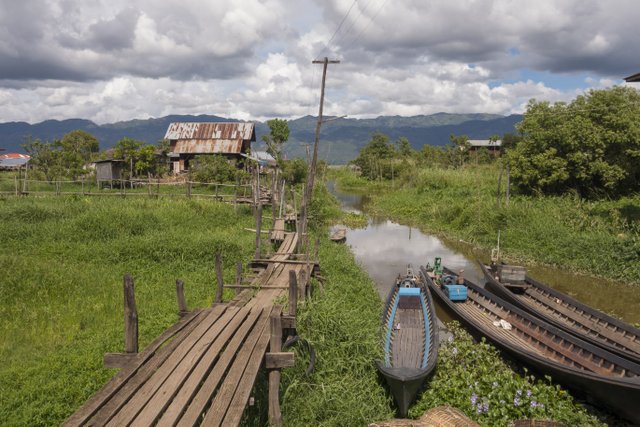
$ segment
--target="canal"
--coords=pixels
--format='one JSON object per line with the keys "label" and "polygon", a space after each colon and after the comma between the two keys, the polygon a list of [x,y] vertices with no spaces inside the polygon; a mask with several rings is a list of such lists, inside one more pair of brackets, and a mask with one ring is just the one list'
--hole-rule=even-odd
{"label": "canal", "polygon": [[[476,259],[488,261],[491,255],[486,251],[480,250],[465,242],[446,240],[411,227],[393,222],[387,218],[376,217],[367,212],[367,195],[351,194],[336,189],[333,182],[328,182],[329,191],[340,201],[343,211],[361,213],[367,216],[367,226],[362,228],[350,228],[339,224],[335,227],[347,228],[347,242],[358,261],[375,282],[380,296],[384,299],[398,274],[404,274],[410,263],[416,270],[419,266],[433,263],[434,257],[441,257],[443,264],[455,271],[462,270],[465,277],[481,285],[484,283],[483,276]],[[640,323],[640,293],[636,287],[622,283],[575,273],[565,269],[534,265],[526,267],[528,274],[546,284],[588,305],[620,318],[629,323]],[[449,320],[448,316],[437,307],[437,315],[444,321]]]}

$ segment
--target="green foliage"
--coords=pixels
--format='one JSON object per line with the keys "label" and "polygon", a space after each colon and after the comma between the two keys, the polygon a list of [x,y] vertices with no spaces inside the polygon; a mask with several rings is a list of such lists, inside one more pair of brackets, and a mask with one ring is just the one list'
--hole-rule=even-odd
{"label": "green foliage", "polygon": [[456,167],[462,167],[469,158],[469,147],[470,149],[469,139],[467,135],[462,135],[458,136],[451,134],[449,138],[454,147],[454,152],[457,154],[455,164]]}
{"label": "green foliage", "polygon": [[407,137],[401,137],[395,142],[397,153],[401,158],[408,158],[413,157],[417,153],[413,149]]}
{"label": "green foliage", "polygon": [[283,177],[289,185],[297,185],[302,183],[306,181],[308,170],[307,163],[303,159],[299,158],[288,160],[281,160],[279,164],[282,170],[282,175]]}
{"label": "green foliage", "polygon": [[449,327],[454,335],[441,345],[435,374],[428,387],[410,411],[411,417],[418,417],[430,408],[447,404],[462,410],[466,415],[485,426],[508,426],[513,420],[522,419],[553,420],[577,426],[598,426],[603,424],[574,401],[572,397],[561,387],[552,383],[549,377],[538,379],[524,371],[524,375],[517,375],[501,358],[500,353],[483,339],[477,344],[467,332],[456,323],[450,323]]}
{"label": "green foliage", "polygon": [[232,162],[223,156],[221,155],[199,155],[190,163],[190,171],[192,179],[197,182],[214,183],[235,182],[237,174],[237,169],[234,162]]}
{"label": "green foliage", "polygon": [[85,166],[90,162],[93,155],[98,152],[99,148],[98,140],[92,135],[82,130],[75,130],[64,135],[62,139],[51,142],[42,142],[41,140],[28,138],[22,146],[31,157],[30,165],[43,175],[49,181],[59,178],[64,177],[75,179],[79,176],[86,173]]}
{"label": "green foliage", "polygon": [[[246,262],[252,257],[254,237],[241,229],[252,226],[254,220],[247,209],[241,209],[237,215],[232,206],[193,199],[45,198],[0,198],[0,264],[8,272],[0,282],[0,329],[2,336],[0,343],[0,391],[0,417],[3,425],[28,426],[59,425],[109,379],[115,372],[102,367],[104,352],[122,352],[122,277],[126,272],[134,275],[139,314],[140,344],[143,348],[178,319],[175,300],[175,281],[178,276],[186,282],[188,307],[209,306],[213,297],[214,270],[212,258],[216,250],[222,251],[225,283],[234,281],[236,260]],[[232,292],[226,291],[226,298],[232,298]]]}
{"label": "green foliage", "polygon": [[607,90],[591,90],[585,95],[579,96],[569,104],[531,101],[518,130],[525,136],[509,153],[513,181],[523,193],[560,194],[575,190],[582,196],[613,195],[628,194],[640,190],[640,93],[631,87],[615,87]]}
{"label": "green foliage", "polygon": [[270,135],[263,135],[262,139],[267,145],[267,152],[273,156],[278,162],[281,158],[282,145],[288,140],[290,132],[287,120],[283,119],[279,119],[268,120],[266,123],[270,130]]}

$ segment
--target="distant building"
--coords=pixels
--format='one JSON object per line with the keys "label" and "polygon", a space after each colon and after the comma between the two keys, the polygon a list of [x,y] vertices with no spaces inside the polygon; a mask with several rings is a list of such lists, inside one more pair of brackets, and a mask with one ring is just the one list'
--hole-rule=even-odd
{"label": "distant building", "polygon": [[250,155],[246,157],[258,163],[262,167],[276,167],[277,163],[276,159],[272,155],[265,151],[254,151]]}
{"label": "distant building", "polygon": [[482,148],[486,148],[491,154],[496,155],[500,153],[502,142],[501,140],[494,141],[488,140],[468,140],[469,147],[469,151],[476,151]]}
{"label": "distant building", "polygon": [[30,159],[30,155],[15,153],[8,153],[0,155],[0,169],[18,169],[28,163]]}
{"label": "distant building", "polygon": [[170,141],[170,151],[169,155],[172,161],[172,172],[179,173],[189,170],[189,162],[197,155],[219,154],[232,159],[242,160],[250,150],[251,142],[256,141],[254,124],[249,122],[231,123],[226,122],[222,123],[208,122],[195,123],[190,122],[171,123],[164,137]]}
{"label": "distant building", "polygon": [[637,73],[630,76],[624,78],[624,80],[628,83],[636,83],[640,82],[640,73]]}
{"label": "distant building", "polygon": [[122,173],[125,167],[125,163],[124,160],[113,159],[101,160],[95,162],[96,175],[96,179],[99,186],[108,182],[109,186],[113,186],[114,181],[120,181],[122,178]]}

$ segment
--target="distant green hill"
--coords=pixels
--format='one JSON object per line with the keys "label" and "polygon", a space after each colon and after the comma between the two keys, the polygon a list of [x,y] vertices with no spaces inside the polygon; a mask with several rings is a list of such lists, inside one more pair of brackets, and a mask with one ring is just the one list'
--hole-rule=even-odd
{"label": "distant green hill", "polygon": [[[521,115],[504,116],[489,114],[458,114],[438,113],[433,115],[408,117],[392,116],[383,116],[373,119],[355,119],[345,118],[330,121],[322,125],[321,142],[319,157],[335,164],[345,163],[356,157],[361,147],[367,143],[372,133],[378,131],[388,135],[394,140],[402,136],[406,136],[417,150],[424,144],[443,145],[448,143],[450,134],[465,134],[474,139],[485,139],[494,134],[501,135],[508,132],[514,132],[514,125],[522,119]],[[34,125],[23,122],[0,123],[0,146],[10,152],[25,152],[20,146],[28,136],[48,141],[61,138],[65,133],[77,129],[85,130],[98,138],[102,149],[112,147],[117,141],[126,136],[150,143],[154,143],[163,138],[167,128],[171,122],[237,121],[211,115],[172,115],[154,119],[134,120],[102,125],[98,125],[88,120],[74,119],[60,121],[48,120]],[[291,132],[290,140],[286,145],[285,152],[288,157],[306,157],[306,145],[314,142],[316,117],[306,116],[289,122]],[[264,122],[256,122],[257,148],[264,148],[260,142],[263,134],[268,133],[268,128]]]}

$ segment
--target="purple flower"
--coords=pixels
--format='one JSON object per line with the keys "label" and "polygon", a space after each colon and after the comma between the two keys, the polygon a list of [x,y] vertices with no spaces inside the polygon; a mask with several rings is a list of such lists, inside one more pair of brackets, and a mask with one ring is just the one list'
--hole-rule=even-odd
{"label": "purple flower", "polygon": [[476,410],[478,414],[481,414],[482,412],[483,407],[481,403],[477,404]]}
{"label": "purple flower", "polygon": [[531,401],[530,405],[532,408],[536,408],[538,405],[536,401]]}
{"label": "purple flower", "polygon": [[449,336],[448,338],[448,342],[451,343],[453,340],[453,336]]}
{"label": "purple flower", "polygon": [[452,350],[452,353],[455,357],[458,353],[458,350],[455,346]]}
{"label": "purple flower", "polygon": [[520,399],[519,397],[515,397],[513,401],[514,406],[520,406]]}
{"label": "purple flower", "polygon": [[470,400],[472,405],[476,405],[477,399],[478,397],[476,393],[475,392],[471,394]]}
{"label": "purple flower", "polygon": [[489,408],[489,404],[488,401],[485,401],[483,404],[483,412],[488,412]]}
{"label": "purple flower", "polygon": [[532,392],[531,390],[527,390],[527,394],[526,392],[527,397],[531,397],[532,393]]}

